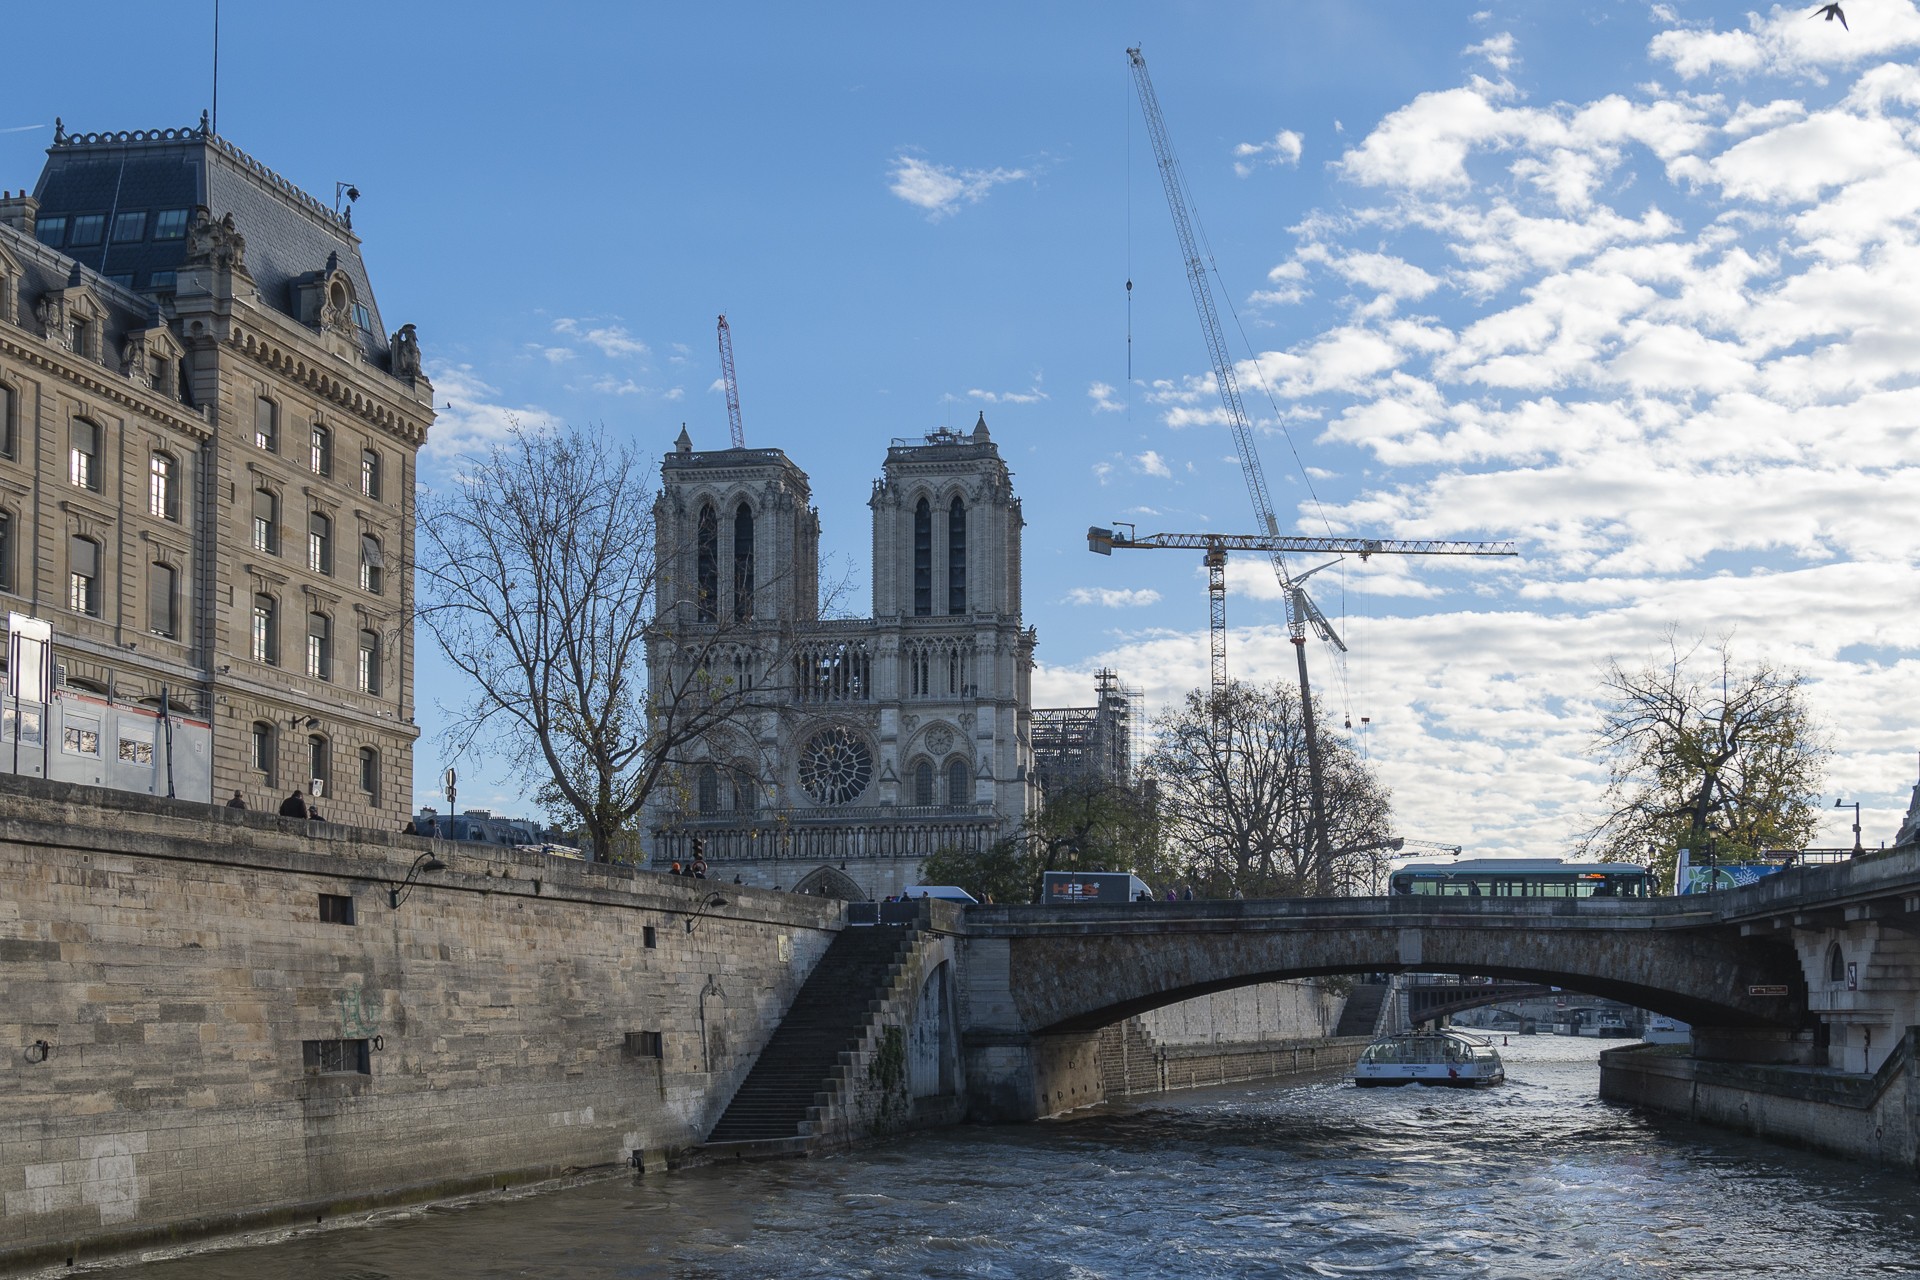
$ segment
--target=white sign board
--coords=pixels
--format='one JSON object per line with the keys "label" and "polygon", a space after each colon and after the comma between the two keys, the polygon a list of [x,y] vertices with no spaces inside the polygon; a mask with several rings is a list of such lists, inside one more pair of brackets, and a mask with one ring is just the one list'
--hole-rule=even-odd
{"label": "white sign board", "polygon": [[50,701],[53,668],[50,624],[17,612],[8,614],[8,677],[7,692],[11,697],[45,703]]}

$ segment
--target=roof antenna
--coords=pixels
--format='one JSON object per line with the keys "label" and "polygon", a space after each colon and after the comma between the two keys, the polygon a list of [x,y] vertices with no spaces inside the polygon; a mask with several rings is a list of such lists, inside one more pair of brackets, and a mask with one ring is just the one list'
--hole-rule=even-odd
{"label": "roof antenna", "polygon": [[219,0],[214,0],[213,7],[214,20],[213,27],[213,71],[211,131],[217,137],[218,82],[219,16]]}

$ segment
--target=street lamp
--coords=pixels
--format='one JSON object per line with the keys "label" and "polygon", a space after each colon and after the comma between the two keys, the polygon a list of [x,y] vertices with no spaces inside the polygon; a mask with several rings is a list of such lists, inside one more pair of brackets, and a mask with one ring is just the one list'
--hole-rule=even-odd
{"label": "street lamp", "polygon": [[1859,802],[1848,802],[1842,799],[1836,798],[1834,809],[1841,809],[1851,806],[1854,811],[1853,833],[1854,839],[1853,851],[1856,856],[1862,853],[1860,813],[1861,806]]}
{"label": "street lamp", "polygon": [[685,919],[686,933],[691,934],[699,920],[705,917],[710,910],[727,906],[729,900],[717,892],[711,892],[706,895],[699,908]]}
{"label": "street lamp", "polygon": [[446,863],[430,852],[419,855],[414,861],[402,884],[389,889],[390,908],[396,910],[410,893],[421,872],[440,872],[448,867]]}

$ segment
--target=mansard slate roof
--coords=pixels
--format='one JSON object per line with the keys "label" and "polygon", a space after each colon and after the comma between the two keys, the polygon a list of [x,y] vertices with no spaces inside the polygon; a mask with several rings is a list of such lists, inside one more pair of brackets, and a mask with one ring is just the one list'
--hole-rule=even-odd
{"label": "mansard slate roof", "polygon": [[[216,221],[230,212],[246,241],[246,265],[267,306],[298,319],[294,282],[327,269],[332,256],[351,278],[360,303],[369,309],[372,331],[359,334],[367,357],[384,364],[388,343],[349,214],[337,213],[211,131],[204,115],[198,128],[70,134],[59,124],[36,190],[39,219],[105,214],[107,231],[99,245],[65,248],[67,255],[102,276],[131,275],[134,289],[153,293],[152,274],[177,270],[184,265],[189,239],[155,239],[158,214],[205,206]],[[144,232],[137,241],[111,243],[116,214],[146,212]]]}

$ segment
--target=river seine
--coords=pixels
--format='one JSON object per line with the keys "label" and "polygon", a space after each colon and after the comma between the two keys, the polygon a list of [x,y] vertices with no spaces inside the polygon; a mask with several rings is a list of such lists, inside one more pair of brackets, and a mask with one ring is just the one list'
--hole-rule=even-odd
{"label": "river seine", "polygon": [[1833,1161],[1637,1113],[1596,1098],[1598,1041],[1514,1036],[1505,1048],[1509,1083],[1491,1090],[1356,1089],[1344,1081],[1292,1086],[1230,1086],[1168,1095],[1039,1125],[959,1129],[880,1144],[834,1158],[700,1169],[642,1179],[622,1177],[541,1195],[382,1215],[370,1223],[90,1274],[158,1280],[473,1280],[477,1278],[734,1277],[1369,1277],[1780,1277],[1920,1275],[1920,1185],[1909,1175]]}

